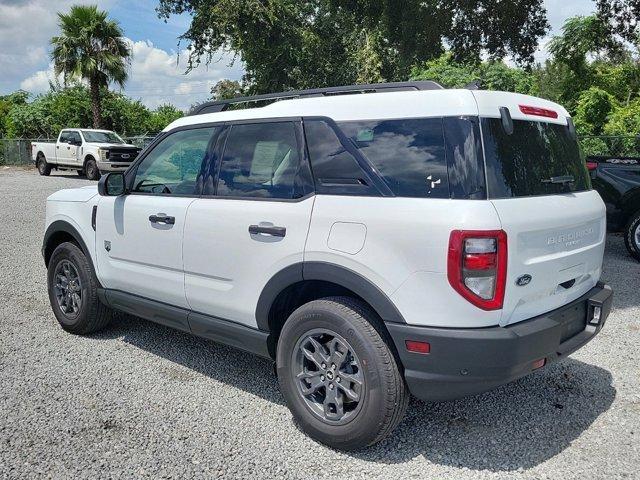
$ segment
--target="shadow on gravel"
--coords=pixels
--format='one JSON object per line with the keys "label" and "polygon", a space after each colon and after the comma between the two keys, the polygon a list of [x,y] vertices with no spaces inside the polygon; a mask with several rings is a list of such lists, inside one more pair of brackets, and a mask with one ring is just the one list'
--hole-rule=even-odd
{"label": "shadow on gravel", "polygon": [[437,464],[471,469],[504,472],[529,469],[562,452],[603,413],[609,409],[616,395],[611,374],[604,369],[569,358],[531,375],[487,393],[451,402],[426,404],[413,398],[403,422],[391,437],[370,449],[353,454],[356,458],[389,464],[405,462],[419,456]]}
{"label": "shadow on gravel", "polygon": [[[611,374],[604,369],[569,358],[513,383],[484,394],[451,402],[427,404],[413,399],[403,422],[388,439],[371,448],[346,454],[362,460],[388,464],[403,463],[420,456],[436,464],[497,472],[505,472],[531,468],[560,453],[610,407],[615,397]],[[208,377],[280,405],[285,404],[270,362],[247,353],[140,319],[124,318],[116,321],[109,330],[93,338],[122,338],[125,342],[193,370]]]}

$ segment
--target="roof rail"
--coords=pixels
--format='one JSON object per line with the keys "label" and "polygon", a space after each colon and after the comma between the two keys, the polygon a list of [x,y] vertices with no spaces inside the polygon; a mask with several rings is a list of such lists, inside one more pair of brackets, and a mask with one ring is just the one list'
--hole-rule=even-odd
{"label": "roof rail", "polygon": [[233,105],[245,103],[252,103],[264,101],[327,96],[351,94],[401,91],[416,90],[429,90],[444,89],[441,85],[432,81],[411,81],[409,82],[398,82],[354,85],[302,90],[294,90],[290,91],[235,98],[226,100],[214,101],[206,102],[196,106],[192,110],[188,115],[197,115],[201,114],[221,112],[226,110]]}

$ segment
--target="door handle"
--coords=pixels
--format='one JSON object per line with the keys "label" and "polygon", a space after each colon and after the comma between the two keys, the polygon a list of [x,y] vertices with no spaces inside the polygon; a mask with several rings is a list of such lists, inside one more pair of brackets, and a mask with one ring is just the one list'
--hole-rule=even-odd
{"label": "door handle", "polygon": [[152,223],[171,225],[175,225],[175,217],[171,216],[167,216],[166,214],[162,213],[157,213],[159,214],[149,216],[149,221]]}
{"label": "door handle", "polygon": [[250,225],[249,228],[249,233],[252,235],[259,234],[263,234],[278,237],[285,237],[286,233],[286,227],[272,226]]}

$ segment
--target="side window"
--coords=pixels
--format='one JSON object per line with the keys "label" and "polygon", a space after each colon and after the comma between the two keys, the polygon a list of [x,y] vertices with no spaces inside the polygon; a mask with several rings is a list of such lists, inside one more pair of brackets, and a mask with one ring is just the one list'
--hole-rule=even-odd
{"label": "side window", "polygon": [[196,193],[196,179],[201,170],[201,165],[206,158],[211,137],[216,127],[206,127],[180,131],[173,133],[166,137],[149,152],[139,165],[136,172],[132,191],[137,192],[160,194],[190,195]]}
{"label": "side window", "polygon": [[[305,120],[305,134],[311,165],[319,193],[348,193],[339,190],[343,187],[366,187],[368,177],[352,154],[347,151],[333,129],[324,120]],[[367,193],[365,188],[363,193]]]}
{"label": "side window", "polygon": [[486,199],[485,174],[478,117],[444,117],[444,128],[447,153],[448,170],[450,194],[452,199]]}
{"label": "side window", "polygon": [[359,150],[380,173],[387,185],[396,196],[409,197],[449,198],[449,186],[442,118],[424,118],[420,119],[376,120],[341,122],[337,123],[342,130],[357,146]]}
{"label": "side window", "polygon": [[74,132],[70,132],[69,136],[69,140],[74,142],[75,144],[79,145],[82,143],[81,138],[79,132],[75,131]]}
{"label": "side window", "polygon": [[228,135],[220,168],[217,192],[218,196],[250,197],[291,199],[303,196],[296,186],[296,179],[300,166],[300,157],[294,122],[289,122],[262,123],[233,125]]}
{"label": "side window", "polygon": [[70,132],[65,131],[60,133],[59,142],[62,143],[68,143],[68,142],[70,138]]}

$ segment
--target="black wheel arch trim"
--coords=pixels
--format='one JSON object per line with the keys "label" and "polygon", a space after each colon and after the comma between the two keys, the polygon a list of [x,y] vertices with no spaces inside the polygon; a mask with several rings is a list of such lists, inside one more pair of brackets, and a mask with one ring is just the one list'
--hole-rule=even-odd
{"label": "black wheel arch trim", "polygon": [[81,235],[73,225],[63,220],[56,220],[49,225],[45,232],[42,247],[42,253],[45,264],[48,268],[49,259],[55,248],[48,249],[49,244],[54,235],[58,233],[63,232],[71,236],[75,241],[83,252],[98,283],[100,285],[93,262],[93,260],[89,250]]}
{"label": "black wheel arch trim", "polygon": [[317,280],[330,282],[352,291],[369,304],[384,322],[399,323],[405,324],[406,322],[389,297],[379,288],[359,273],[342,266],[327,262],[302,262],[288,266],[274,275],[267,283],[263,289],[257,303],[255,314],[258,328],[264,331],[270,331],[269,320],[269,312],[278,295],[288,287],[296,283],[307,280]]}

